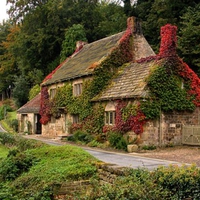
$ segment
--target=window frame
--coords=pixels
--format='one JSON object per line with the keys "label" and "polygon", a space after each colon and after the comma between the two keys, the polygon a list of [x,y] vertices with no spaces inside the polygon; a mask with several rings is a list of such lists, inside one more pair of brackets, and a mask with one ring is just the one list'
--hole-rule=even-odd
{"label": "window frame", "polygon": [[83,86],[82,81],[81,83],[77,83],[73,84],[73,95],[76,96],[80,96],[82,93],[83,87],[82,89]]}
{"label": "window frame", "polygon": [[116,117],[116,112],[114,111],[105,111],[105,125],[115,125]]}

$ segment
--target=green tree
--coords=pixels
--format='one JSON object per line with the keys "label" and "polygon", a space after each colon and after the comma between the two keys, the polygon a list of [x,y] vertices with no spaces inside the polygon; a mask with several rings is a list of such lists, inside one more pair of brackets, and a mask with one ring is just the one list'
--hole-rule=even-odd
{"label": "green tree", "polygon": [[75,51],[76,43],[78,41],[83,41],[87,42],[85,31],[83,26],[79,24],[74,24],[73,26],[66,30],[64,42],[63,40],[62,45],[62,49],[60,54],[61,60],[60,58],[60,62],[62,62]]}
{"label": "green tree", "polygon": [[198,73],[199,77],[200,75],[200,44],[196,41],[200,41],[200,3],[194,7],[190,7],[188,8],[186,13],[181,17],[182,21],[181,22],[180,36],[179,41],[179,49],[183,58],[186,63],[188,63],[191,68]]}
{"label": "green tree", "polygon": [[12,95],[15,101],[15,104],[19,107],[20,107],[25,104],[28,100],[28,96],[29,92],[30,89],[27,81],[25,76],[22,75],[18,77],[15,77],[14,86],[16,87],[14,87]]}
{"label": "green tree", "polygon": [[33,86],[30,90],[29,93],[29,100],[33,99],[38,93],[39,95],[40,89],[41,91],[40,85],[36,84],[38,85]]}

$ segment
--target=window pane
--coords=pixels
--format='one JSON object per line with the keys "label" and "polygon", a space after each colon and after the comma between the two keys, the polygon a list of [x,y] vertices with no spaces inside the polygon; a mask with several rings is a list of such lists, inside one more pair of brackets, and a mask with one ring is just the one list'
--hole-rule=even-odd
{"label": "window pane", "polygon": [[109,121],[110,119],[109,124],[111,124],[112,126],[113,122],[113,112],[110,112],[110,116]]}
{"label": "window pane", "polygon": [[107,111],[105,114],[105,124],[109,124],[109,113]]}

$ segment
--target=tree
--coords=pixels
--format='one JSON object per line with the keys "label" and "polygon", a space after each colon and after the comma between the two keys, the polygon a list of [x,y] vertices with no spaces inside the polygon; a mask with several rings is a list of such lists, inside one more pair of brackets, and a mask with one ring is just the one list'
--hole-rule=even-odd
{"label": "tree", "polygon": [[21,75],[18,78],[16,75],[15,79],[14,84],[15,87],[14,87],[12,95],[15,101],[15,104],[19,107],[20,107],[25,104],[28,100],[28,96],[30,88],[27,81],[25,76]]}
{"label": "tree", "polygon": [[79,24],[74,24],[73,26],[66,30],[65,36],[65,40],[62,43],[62,49],[60,55],[60,62],[62,62],[75,51],[76,43],[78,41],[83,41],[87,42],[85,31],[83,26]]}
{"label": "tree", "polygon": [[142,17],[144,34],[146,38],[156,52],[159,48],[158,44],[160,39],[159,37],[160,27],[168,23],[175,25],[179,27],[180,25],[181,17],[186,11],[188,7],[189,6],[193,6],[196,4],[197,0],[193,1],[189,0],[176,0],[178,1],[170,0],[155,0],[152,2],[149,0],[139,0],[137,4],[136,5],[135,12],[139,15],[137,16]]}
{"label": "tree", "polygon": [[181,17],[182,21],[181,24],[179,42],[179,49],[181,54],[184,59],[184,61],[188,63],[191,68],[200,75],[200,43],[199,45],[200,37],[200,3],[194,7],[190,7],[188,8],[186,13]]}

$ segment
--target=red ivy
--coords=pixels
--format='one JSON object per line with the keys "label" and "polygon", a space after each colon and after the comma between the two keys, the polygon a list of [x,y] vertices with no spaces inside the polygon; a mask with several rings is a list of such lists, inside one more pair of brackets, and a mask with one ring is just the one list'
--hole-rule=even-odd
{"label": "red ivy", "polygon": [[137,62],[141,63],[142,62],[147,62],[153,60],[158,60],[162,58],[165,58],[176,57],[179,62],[180,60],[180,65],[176,67],[178,67],[178,74],[185,80],[189,82],[190,87],[191,88],[187,91],[189,96],[193,96],[194,98],[193,102],[196,106],[200,106],[200,79],[190,67],[180,59],[176,53],[177,42],[177,38],[176,34],[177,30],[177,27],[169,24],[167,24],[161,28],[161,42],[159,54],[155,56],[152,56],[138,60]]}
{"label": "red ivy", "polygon": [[159,57],[164,57],[177,56],[176,51],[177,43],[177,39],[176,35],[177,31],[177,27],[175,26],[169,25],[171,24],[166,24],[165,26],[161,27],[161,33],[160,31],[161,41],[160,50],[158,56]]}
{"label": "red ivy", "polygon": [[138,105],[137,114],[135,115],[130,115],[126,121],[123,120],[122,117],[123,108],[126,107],[127,103],[123,102],[125,101],[118,100],[116,108],[116,117],[115,126],[116,130],[124,133],[128,131],[133,131],[137,134],[141,134],[143,131],[143,126],[146,122],[146,118],[143,112],[141,111],[140,110],[140,105]]}
{"label": "red ivy", "polygon": [[182,77],[187,81],[189,81],[190,86],[190,90],[188,90],[188,95],[193,96],[194,96],[194,98],[193,103],[197,106],[199,107],[200,105],[200,81],[199,77],[195,73],[188,65],[181,60],[180,59],[181,63],[181,68],[179,70],[179,75]]}
{"label": "red ivy", "polygon": [[42,87],[41,91],[40,110],[39,112],[41,116],[40,123],[44,125],[47,124],[50,119],[50,104],[49,99],[48,88],[46,87]]}
{"label": "red ivy", "polygon": [[169,57],[173,57],[173,56],[177,57],[176,51],[177,43],[177,39],[176,35],[177,31],[177,27],[169,24],[164,25],[166,26],[161,27],[161,31],[160,34],[161,38],[161,42],[160,47],[159,54],[155,56],[151,56],[137,60],[138,63],[148,62],[152,60],[158,60],[162,58]]}

